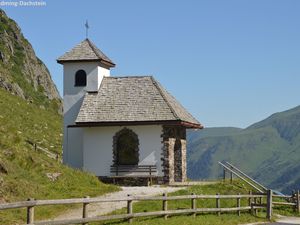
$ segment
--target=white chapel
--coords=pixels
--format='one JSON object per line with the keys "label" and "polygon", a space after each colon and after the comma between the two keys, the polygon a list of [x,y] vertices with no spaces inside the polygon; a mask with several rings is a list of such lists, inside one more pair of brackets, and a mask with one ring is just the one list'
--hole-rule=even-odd
{"label": "white chapel", "polygon": [[63,162],[69,166],[91,172],[104,181],[110,181],[117,178],[124,179],[150,178],[159,183],[185,182],[186,178],[186,129],[201,129],[202,125],[169,93],[161,85],[153,76],[110,76],[110,69],[116,67],[114,63],[88,39],[86,39],[57,59],[57,62],[63,65],[63,76],[64,128],[63,151]]}

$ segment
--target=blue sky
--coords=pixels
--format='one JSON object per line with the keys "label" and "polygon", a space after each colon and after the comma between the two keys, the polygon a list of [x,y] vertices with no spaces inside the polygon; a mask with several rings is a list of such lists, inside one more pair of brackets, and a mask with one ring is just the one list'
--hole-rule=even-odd
{"label": "blue sky", "polygon": [[12,19],[16,20],[26,37],[32,44],[37,54],[47,65],[60,92],[62,93],[62,66],[56,63],[57,58],[85,38],[84,22],[88,19],[90,25],[89,38],[118,65],[112,71],[112,75],[152,75],[159,81],[206,127],[221,126],[230,126],[245,127],[266,117],[273,113],[300,105],[300,0],[238,0],[234,1],[196,0],[175,1],[169,0],[159,1],[123,0],[44,0],[48,5],[44,7],[2,7]]}

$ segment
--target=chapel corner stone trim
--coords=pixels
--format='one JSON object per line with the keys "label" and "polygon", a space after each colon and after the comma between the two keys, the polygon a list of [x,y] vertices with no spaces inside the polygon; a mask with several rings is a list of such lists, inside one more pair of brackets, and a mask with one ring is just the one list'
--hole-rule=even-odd
{"label": "chapel corner stone trim", "polygon": [[185,182],[187,177],[186,176],[186,167],[187,169],[186,162],[186,128],[179,126],[163,126],[162,136],[162,155],[163,181],[164,183]]}

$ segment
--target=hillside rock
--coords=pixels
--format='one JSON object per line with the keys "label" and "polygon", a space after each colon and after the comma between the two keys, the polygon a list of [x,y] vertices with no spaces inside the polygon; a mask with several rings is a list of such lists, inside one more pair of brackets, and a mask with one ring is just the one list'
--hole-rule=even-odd
{"label": "hillside rock", "polygon": [[50,102],[55,101],[58,109],[61,111],[61,98],[47,68],[41,60],[36,55],[30,43],[24,37],[19,27],[12,19],[8,18],[4,11],[0,9],[0,37],[1,35],[0,44],[0,86],[13,94],[20,96],[20,97],[36,104],[46,106],[50,104]]}
{"label": "hillside rock", "polygon": [[0,173],[7,174],[8,172],[4,164],[0,161]]}

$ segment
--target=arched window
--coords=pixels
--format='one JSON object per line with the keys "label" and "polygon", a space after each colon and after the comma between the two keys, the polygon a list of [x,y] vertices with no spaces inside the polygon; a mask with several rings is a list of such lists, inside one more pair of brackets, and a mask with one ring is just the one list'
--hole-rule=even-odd
{"label": "arched window", "polygon": [[117,165],[137,165],[139,161],[139,142],[137,134],[136,134],[131,130],[127,128],[125,128],[116,133],[113,140],[114,144],[113,148],[114,160],[114,164]]}
{"label": "arched window", "polygon": [[83,70],[78,70],[75,75],[75,86],[86,86],[87,80],[87,76],[85,71]]}

